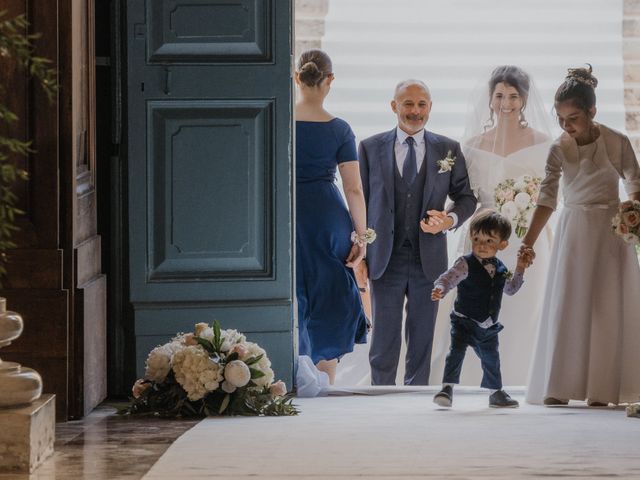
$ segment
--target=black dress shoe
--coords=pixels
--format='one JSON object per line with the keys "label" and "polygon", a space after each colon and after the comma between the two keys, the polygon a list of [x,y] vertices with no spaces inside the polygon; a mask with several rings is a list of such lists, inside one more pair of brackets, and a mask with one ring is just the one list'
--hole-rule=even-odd
{"label": "black dress shoe", "polygon": [[492,394],[489,398],[489,406],[493,408],[515,408],[519,407],[519,402],[511,398],[507,393],[502,390],[498,390]]}
{"label": "black dress shoe", "polygon": [[451,407],[452,403],[452,395],[453,397],[452,386],[448,385],[442,388],[440,392],[437,393],[434,397],[433,402],[442,407]]}

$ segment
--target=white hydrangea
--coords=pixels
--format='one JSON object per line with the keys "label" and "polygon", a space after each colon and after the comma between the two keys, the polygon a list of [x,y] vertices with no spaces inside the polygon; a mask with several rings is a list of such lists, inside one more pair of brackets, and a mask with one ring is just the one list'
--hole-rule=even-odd
{"label": "white hydrangea", "polygon": [[252,357],[256,357],[260,355],[264,355],[259,362],[250,365],[250,368],[258,370],[265,374],[263,376],[252,380],[258,387],[269,386],[274,382],[274,373],[271,367],[271,363],[266,354],[266,351],[257,344],[252,342],[244,342],[243,344],[246,348],[246,354],[240,357],[240,360],[245,361]]}
{"label": "white hydrangea", "polygon": [[227,329],[225,330],[221,330],[221,335],[223,342],[220,350],[223,352],[227,352],[236,344],[246,342],[246,336],[234,329]]}
{"label": "white hydrangea", "polygon": [[186,346],[176,353],[173,358],[173,369],[177,380],[187,393],[189,400],[194,401],[200,400],[209,392],[218,389],[223,379],[222,370],[218,363],[214,362],[203,348],[199,346]]}
{"label": "white hydrangea", "polygon": [[173,341],[153,349],[149,354],[146,361],[144,378],[159,383],[163,382],[171,369],[172,356],[178,351],[185,347],[178,339]]}

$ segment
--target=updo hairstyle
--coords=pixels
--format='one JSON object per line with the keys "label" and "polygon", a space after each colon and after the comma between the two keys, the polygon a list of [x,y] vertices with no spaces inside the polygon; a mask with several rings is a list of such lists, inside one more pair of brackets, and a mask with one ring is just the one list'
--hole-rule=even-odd
{"label": "updo hairstyle", "polygon": [[592,68],[589,64],[587,68],[573,68],[569,69],[564,81],[558,88],[555,95],[555,102],[558,103],[568,101],[572,101],[576,108],[587,111],[594,107],[596,103],[595,89],[598,84],[598,80],[592,74]]}
{"label": "updo hairstyle", "polygon": [[302,53],[298,60],[297,69],[299,79],[301,83],[309,87],[314,87],[320,85],[324,79],[328,77],[332,72],[332,63],[330,58],[323,50],[312,49]]}

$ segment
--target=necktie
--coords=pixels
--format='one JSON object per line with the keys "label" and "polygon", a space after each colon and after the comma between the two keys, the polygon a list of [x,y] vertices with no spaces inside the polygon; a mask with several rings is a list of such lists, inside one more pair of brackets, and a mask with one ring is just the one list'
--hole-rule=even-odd
{"label": "necktie", "polygon": [[417,167],[415,146],[415,141],[413,137],[409,136],[406,140],[408,147],[408,151],[404,161],[402,172],[402,176],[403,178],[409,186],[413,183],[417,174]]}

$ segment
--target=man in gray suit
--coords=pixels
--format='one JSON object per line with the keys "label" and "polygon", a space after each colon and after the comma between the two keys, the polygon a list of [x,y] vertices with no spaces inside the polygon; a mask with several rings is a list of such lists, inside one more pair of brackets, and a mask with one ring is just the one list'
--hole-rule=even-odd
{"label": "man in gray suit", "polygon": [[[432,104],[429,88],[420,80],[405,80],[397,85],[391,107],[398,119],[398,125],[393,130],[375,135],[362,141],[359,146],[360,169],[367,207],[368,226],[377,232],[377,240],[368,247],[367,260],[373,302],[373,330],[369,356],[373,385],[394,385],[400,352],[403,308],[406,299],[405,337],[407,344],[404,385],[426,385],[429,381],[431,354],[437,306],[430,298],[434,280],[447,268],[446,230],[461,224],[475,211],[476,201],[470,187],[464,158],[458,142],[425,130]],[[454,202],[445,210],[447,196]]]}

